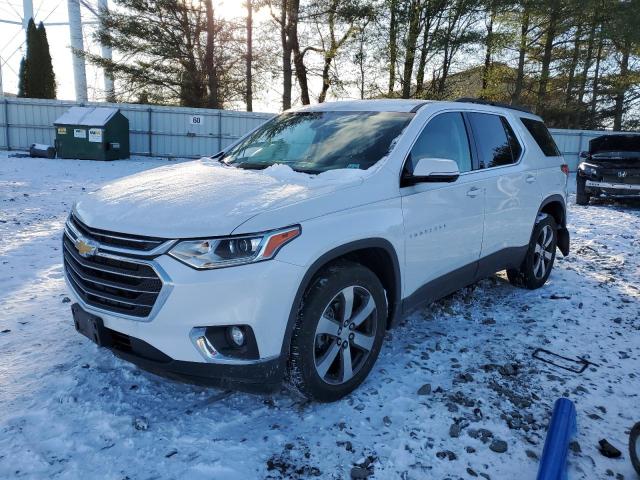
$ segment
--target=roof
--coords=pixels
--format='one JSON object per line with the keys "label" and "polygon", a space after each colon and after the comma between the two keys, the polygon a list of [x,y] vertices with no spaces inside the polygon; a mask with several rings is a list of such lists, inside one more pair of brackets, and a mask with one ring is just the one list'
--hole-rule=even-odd
{"label": "roof", "polygon": [[307,111],[311,112],[316,111],[352,111],[356,112],[361,111],[372,112],[411,112],[429,102],[424,100],[414,99],[376,99],[374,100],[359,100],[328,102],[319,104],[309,105],[290,110],[291,111],[302,112]]}
{"label": "roof", "polygon": [[104,126],[119,110],[118,108],[110,107],[76,107],[72,107],[54,121],[54,125],[73,125],[96,126],[94,127]]}

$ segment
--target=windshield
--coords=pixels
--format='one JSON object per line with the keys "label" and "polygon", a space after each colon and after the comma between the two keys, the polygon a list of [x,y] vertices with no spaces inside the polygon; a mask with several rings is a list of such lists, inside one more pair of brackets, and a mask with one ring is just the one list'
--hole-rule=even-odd
{"label": "windshield", "polygon": [[295,170],[313,174],[335,169],[349,168],[366,170],[387,155],[395,138],[399,136],[412,117],[413,113],[383,112],[335,112],[296,112],[282,114],[266,123],[224,155],[221,159],[224,163],[242,168],[261,169],[277,164],[285,164]]}

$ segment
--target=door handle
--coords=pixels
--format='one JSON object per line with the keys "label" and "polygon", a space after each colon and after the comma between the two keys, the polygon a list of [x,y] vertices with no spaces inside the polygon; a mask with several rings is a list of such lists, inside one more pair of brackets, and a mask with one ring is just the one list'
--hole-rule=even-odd
{"label": "door handle", "polygon": [[536,177],[533,175],[528,175],[525,180],[526,180],[527,183],[534,183],[536,181]]}
{"label": "door handle", "polygon": [[476,187],[474,187],[467,191],[466,195],[470,197],[474,198],[480,193],[480,189]]}

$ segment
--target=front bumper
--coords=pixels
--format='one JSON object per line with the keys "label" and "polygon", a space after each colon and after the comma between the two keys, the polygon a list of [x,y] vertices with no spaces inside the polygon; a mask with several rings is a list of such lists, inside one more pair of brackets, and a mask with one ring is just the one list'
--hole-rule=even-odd
{"label": "front bumper", "polygon": [[[122,343],[117,343],[108,347],[115,355],[149,372],[168,378],[201,385],[224,387],[231,387],[239,390],[262,392],[275,390],[281,382],[284,374],[285,364],[280,357],[264,360],[258,360],[241,364],[223,364],[174,360],[145,342],[128,336],[129,344],[128,348],[123,348]],[[117,335],[122,340],[123,335]]]}
{"label": "front bumper", "polygon": [[615,183],[599,181],[590,180],[586,180],[585,185],[588,189],[595,189],[602,190],[606,193],[613,194],[631,195],[636,194],[640,194],[640,185],[633,184]]}
{"label": "front bumper", "polygon": [[[304,268],[275,259],[258,263],[214,270],[196,271],[165,254],[152,260],[167,275],[163,280],[170,289],[161,306],[150,319],[138,320],[88,305],[77,295],[67,280],[71,296],[87,311],[101,318],[106,328],[148,345],[166,357],[151,359],[130,352],[114,351],[118,355],[146,369],[186,377],[246,381],[256,376],[268,383],[273,377],[281,374],[279,366],[288,321],[293,301],[304,273]],[[257,360],[239,359],[223,355],[215,359],[206,358],[195,346],[190,335],[194,328],[226,325],[248,325],[253,331],[257,343],[259,356]]]}

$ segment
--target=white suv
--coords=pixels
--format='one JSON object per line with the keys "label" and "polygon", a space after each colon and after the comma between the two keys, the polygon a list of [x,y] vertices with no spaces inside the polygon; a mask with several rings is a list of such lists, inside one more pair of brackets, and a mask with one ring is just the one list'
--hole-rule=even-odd
{"label": "white suv", "polygon": [[568,255],[569,237],[566,227],[566,167],[541,119],[528,112],[479,102],[433,102],[414,100],[381,100],[325,103],[282,113],[214,157],[160,168],[119,180],[86,196],[73,207],[63,237],[66,280],[76,301],[72,308],[76,328],[97,343],[148,370],[191,381],[261,388],[276,387],[283,379],[308,397],[326,402],[339,399],[357,387],[371,371],[386,332],[406,311],[444,296],[505,268],[512,283],[535,289],[545,284],[553,265],[556,247]]}

